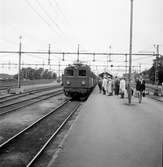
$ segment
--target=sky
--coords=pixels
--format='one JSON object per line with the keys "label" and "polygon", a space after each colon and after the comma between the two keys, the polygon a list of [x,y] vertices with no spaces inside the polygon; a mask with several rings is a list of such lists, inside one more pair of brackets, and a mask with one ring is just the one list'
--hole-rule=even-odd
{"label": "sky", "polygon": [[[45,0],[0,0],[0,51],[11,50],[18,51],[20,42],[19,37],[22,36],[22,51],[48,51],[48,45],[51,44],[51,50],[54,51],[71,51],[69,52],[77,51],[77,45],[80,44],[80,51],[91,52],[110,52],[129,53],[130,19],[130,0]],[[161,19],[163,15],[163,0],[134,0],[133,21],[133,53],[152,53],[156,51],[155,45],[159,44],[160,54],[163,54],[163,23]],[[108,63],[108,69],[106,66],[107,56],[95,56],[95,62],[92,61],[92,55],[88,56],[81,55],[80,60],[89,64],[96,73],[99,73],[106,70],[117,75],[119,75],[123,73],[125,69],[121,67],[125,65],[125,56],[111,56],[112,61]],[[12,74],[17,73],[18,54],[0,54],[0,73],[7,73]],[[48,60],[48,55],[38,55],[24,54],[22,57],[22,67],[28,67],[24,64],[45,64],[44,68],[49,68],[47,65]],[[54,66],[50,67],[53,71],[58,72],[59,68],[58,64],[60,63],[62,71],[64,69],[64,65],[70,64],[76,59],[76,55],[65,55],[65,62],[62,61],[62,55],[51,55],[51,62]],[[154,56],[133,56],[133,60],[132,64],[136,67],[133,70],[141,70],[147,69],[151,67]],[[30,67],[37,68],[44,66],[34,65]]]}

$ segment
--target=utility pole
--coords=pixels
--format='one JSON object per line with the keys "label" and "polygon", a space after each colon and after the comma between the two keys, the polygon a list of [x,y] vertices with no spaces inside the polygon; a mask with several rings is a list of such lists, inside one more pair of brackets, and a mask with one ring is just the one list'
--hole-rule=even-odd
{"label": "utility pole", "polygon": [[130,40],[129,55],[129,69],[128,84],[128,101],[130,105],[131,103],[131,75],[132,61],[132,45],[133,31],[133,0],[131,0],[131,7],[130,11],[131,9],[130,14]]}
{"label": "utility pole", "polygon": [[59,76],[58,74],[59,80],[60,83],[60,62],[59,62],[58,66],[59,70],[58,68]]}
{"label": "utility pole", "polygon": [[141,73],[141,62],[139,65],[139,73]]}
{"label": "utility pole", "polygon": [[49,43],[48,54],[48,63],[50,71],[51,69],[50,57],[51,51],[50,53],[51,45]]}
{"label": "utility pole", "polygon": [[155,69],[155,85],[158,85],[158,67],[159,53],[159,45],[156,45],[156,56]]}
{"label": "utility pole", "polygon": [[125,74],[127,74],[127,54],[125,54]]}
{"label": "utility pole", "polygon": [[109,45],[109,55],[107,55],[107,73],[108,71],[108,65],[109,67],[108,63],[111,62],[111,45]]}
{"label": "utility pole", "polygon": [[109,62],[111,62],[111,44],[109,47]]}
{"label": "utility pole", "polygon": [[79,62],[79,53],[80,55],[79,50],[80,45],[78,43],[77,54],[77,62]]}
{"label": "utility pole", "polygon": [[93,53],[93,62],[95,62],[95,53]]}
{"label": "utility pole", "polygon": [[159,54],[159,45],[154,46],[156,45],[153,46],[156,47],[156,56],[155,69],[155,84],[157,87],[154,92],[154,95],[158,96],[159,95],[158,88],[158,82],[159,84],[158,77],[158,68]]}
{"label": "utility pole", "polygon": [[21,59],[22,47],[22,43],[21,42],[22,36],[20,36],[19,39],[20,40],[19,45],[19,55],[18,68],[18,88],[21,88]]}
{"label": "utility pole", "polygon": [[63,54],[62,61],[66,60],[65,59],[64,56],[65,56],[64,51]]}

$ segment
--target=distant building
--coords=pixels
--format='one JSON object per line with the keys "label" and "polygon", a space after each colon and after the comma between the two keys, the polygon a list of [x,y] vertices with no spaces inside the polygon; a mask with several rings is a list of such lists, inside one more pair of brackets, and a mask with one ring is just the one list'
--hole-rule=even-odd
{"label": "distant building", "polygon": [[[138,75],[139,77],[139,74],[135,72],[133,73],[131,73],[131,80],[135,81],[133,80],[135,80]],[[129,77],[129,76],[128,72],[127,74],[123,74],[123,76],[127,81]]]}
{"label": "distant building", "polygon": [[12,75],[1,73],[0,76],[0,80],[4,80],[13,79],[13,75]]}
{"label": "distant building", "polygon": [[111,75],[111,74],[107,72],[102,72],[104,73],[100,73],[99,76],[100,77],[102,77],[103,79],[104,76],[111,77],[112,79],[113,75]]}
{"label": "distant building", "polygon": [[159,65],[163,67],[163,56],[160,56],[159,61]]}

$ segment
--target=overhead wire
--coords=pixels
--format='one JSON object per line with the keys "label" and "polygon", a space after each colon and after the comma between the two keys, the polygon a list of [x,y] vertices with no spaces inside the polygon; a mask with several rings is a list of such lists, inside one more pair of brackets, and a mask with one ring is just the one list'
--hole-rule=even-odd
{"label": "overhead wire", "polygon": [[49,19],[50,21],[51,19],[51,21],[57,28],[61,33],[63,33],[62,29],[60,27],[50,15],[46,10],[45,8],[44,10],[44,8],[39,1],[40,0],[36,0],[37,3],[42,10]]}
{"label": "overhead wire", "polygon": [[48,27],[55,31],[57,34],[58,32],[53,28],[54,27],[50,25],[52,24],[48,24],[50,23],[43,17],[41,15],[32,5],[29,0],[25,0],[25,1],[27,4],[33,11],[37,16],[39,16],[42,21],[47,25],[48,25]]}
{"label": "overhead wire", "polygon": [[[69,22],[67,19],[60,6],[56,0],[50,1],[52,0],[48,0],[49,4],[53,7],[55,8],[56,7],[58,11],[66,21],[66,22],[70,23]],[[53,5],[53,1],[55,4],[56,5]]]}
{"label": "overhead wire", "polygon": [[53,1],[48,0],[49,6],[54,8],[55,11],[55,7],[52,2]]}

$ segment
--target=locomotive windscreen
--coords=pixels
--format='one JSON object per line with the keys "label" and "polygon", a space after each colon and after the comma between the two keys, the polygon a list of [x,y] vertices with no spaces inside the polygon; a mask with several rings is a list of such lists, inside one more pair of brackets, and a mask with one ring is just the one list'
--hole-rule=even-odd
{"label": "locomotive windscreen", "polygon": [[79,70],[79,76],[86,76],[86,70]]}
{"label": "locomotive windscreen", "polygon": [[65,73],[67,77],[68,76],[73,76],[74,75],[74,71],[71,69],[67,69]]}

